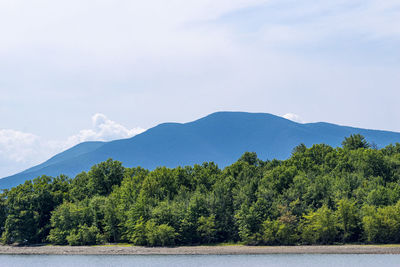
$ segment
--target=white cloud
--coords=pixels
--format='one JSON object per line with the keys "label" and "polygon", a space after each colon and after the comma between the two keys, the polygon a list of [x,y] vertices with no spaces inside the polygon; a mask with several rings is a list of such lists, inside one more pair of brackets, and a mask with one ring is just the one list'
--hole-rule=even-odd
{"label": "white cloud", "polygon": [[47,145],[43,143],[39,136],[32,134],[10,129],[0,129],[0,178],[9,175],[27,168],[34,164],[39,163],[38,160],[44,160],[47,153],[53,152]]}
{"label": "white cloud", "polygon": [[34,134],[8,129],[0,129],[0,157],[4,158],[8,158],[13,161],[18,162],[23,162],[28,155],[33,153],[36,147],[35,146],[40,138]]}
{"label": "white cloud", "polygon": [[293,121],[300,123],[304,123],[304,122],[299,115],[292,113],[288,113],[282,116],[282,117],[287,119]]}
{"label": "white cloud", "polygon": [[118,123],[107,118],[104,114],[98,113],[92,116],[92,129],[85,129],[80,131],[79,133],[68,138],[66,143],[68,146],[87,141],[108,141],[118,139],[128,138],[141,133],[145,131],[145,129],[138,127],[129,129]]}
{"label": "white cloud", "polygon": [[92,128],[82,130],[77,134],[69,137],[65,140],[47,140],[31,133],[22,132],[10,129],[0,129],[0,178],[14,173],[40,163],[46,160],[53,155],[71,147],[79,143],[87,141],[109,141],[119,139],[128,138],[145,131],[145,129],[138,127],[130,129],[116,122],[109,119],[103,114],[98,113],[92,116]]}

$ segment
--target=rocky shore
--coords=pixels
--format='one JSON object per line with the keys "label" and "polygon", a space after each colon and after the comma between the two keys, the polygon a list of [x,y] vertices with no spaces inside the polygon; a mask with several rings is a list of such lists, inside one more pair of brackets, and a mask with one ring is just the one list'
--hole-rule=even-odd
{"label": "rocky shore", "polygon": [[244,246],[240,245],[218,246],[194,246],[172,247],[145,247],[122,245],[88,246],[58,246],[45,245],[41,246],[0,246],[0,254],[31,255],[208,255],[227,255],[250,254],[400,254],[400,245],[349,245],[327,246]]}

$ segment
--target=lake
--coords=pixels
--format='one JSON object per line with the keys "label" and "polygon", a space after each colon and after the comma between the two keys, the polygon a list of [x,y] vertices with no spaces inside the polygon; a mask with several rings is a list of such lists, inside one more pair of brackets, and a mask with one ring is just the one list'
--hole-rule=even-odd
{"label": "lake", "polygon": [[281,267],[286,266],[314,267],[329,266],[349,266],[353,267],[360,266],[364,267],[375,266],[400,266],[400,255],[360,254],[280,254],[278,255],[125,255],[47,255],[0,255],[0,266],[26,267],[61,266],[97,266],[111,266],[115,267],[124,266],[138,266],[142,267],[153,266],[188,266],[192,267],[205,266],[224,266],[228,267],[239,266],[249,266],[253,267],[262,266],[277,266]]}

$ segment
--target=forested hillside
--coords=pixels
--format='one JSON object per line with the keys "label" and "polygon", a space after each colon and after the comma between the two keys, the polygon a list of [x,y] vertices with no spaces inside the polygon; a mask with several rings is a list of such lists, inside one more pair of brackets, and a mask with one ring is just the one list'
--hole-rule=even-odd
{"label": "forested hillside", "polygon": [[247,152],[235,163],[223,169],[211,162],[200,165],[172,168],[159,167],[152,171],[141,168],[124,168],[121,162],[110,160],[93,166],[89,172],[82,172],[73,179],[64,176],[54,177],[43,176],[3,192],[0,204],[0,221],[3,244],[51,243],[56,244],[84,245],[114,242],[127,242],[138,245],[156,246],[187,245],[226,242],[241,242],[252,245],[275,245],[356,243],[400,243],[400,144],[390,145],[382,149],[371,147],[361,135],[352,135],[344,140],[341,148],[333,148],[325,144],[314,145],[308,149],[303,143],[294,148],[291,158],[284,160],[260,161],[255,153]]}

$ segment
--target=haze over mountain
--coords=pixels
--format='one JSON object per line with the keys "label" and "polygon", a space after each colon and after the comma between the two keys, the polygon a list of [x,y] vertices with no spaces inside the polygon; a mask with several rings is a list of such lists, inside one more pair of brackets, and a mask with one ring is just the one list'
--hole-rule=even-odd
{"label": "haze over mountain", "polygon": [[62,174],[73,177],[80,172],[89,170],[91,166],[110,158],[121,161],[125,167],[139,166],[150,169],[160,166],[172,167],[199,164],[209,161],[213,161],[221,167],[227,166],[235,161],[246,151],[256,152],[261,159],[284,159],[289,157],[293,148],[302,142],[307,146],[319,143],[324,143],[335,147],[339,146],[345,137],[357,133],[364,135],[369,142],[374,143],[380,148],[392,143],[400,142],[400,133],[385,131],[362,129],[337,125],[328,123],[299,123],[274,115],[262,113],[228,112],[217,112],[195,121],[187,123],[164,123],[159,125],[131,138],[105,142],[84,142],[56,155],[47,161],[17,174],[0,179],[0,188],[8,188],[42,175],[56,176]]}

